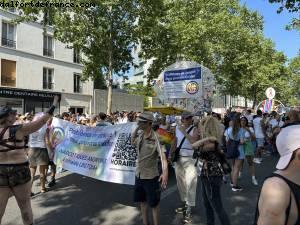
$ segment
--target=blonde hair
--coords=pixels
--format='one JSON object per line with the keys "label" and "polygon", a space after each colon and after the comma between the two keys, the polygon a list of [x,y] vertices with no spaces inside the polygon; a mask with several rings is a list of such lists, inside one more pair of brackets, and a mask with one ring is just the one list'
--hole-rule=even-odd
{"label": "blonde hair", "polygon": [[202,139],[205,138],[210,137],[214,137],[218,140],[220,140],[222,136],[222,135],[219,122],[217,119],[211,116],[208,116],[201,120],[199,124],[200,135]]}

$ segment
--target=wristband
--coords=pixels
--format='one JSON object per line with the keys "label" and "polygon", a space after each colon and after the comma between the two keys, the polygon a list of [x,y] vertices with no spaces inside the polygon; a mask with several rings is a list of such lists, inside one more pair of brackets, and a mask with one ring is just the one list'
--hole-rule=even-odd
{"label": "wristband", "polygon": [[56,107],[53,105],[45,112],[51,115],[53,115],[53,113]]}

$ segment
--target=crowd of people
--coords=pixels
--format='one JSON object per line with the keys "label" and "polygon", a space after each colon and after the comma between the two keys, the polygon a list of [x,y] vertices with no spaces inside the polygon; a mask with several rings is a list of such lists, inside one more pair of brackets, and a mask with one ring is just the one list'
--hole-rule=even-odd
{"label": "crowd of people", "polygon": [[[238,112],[227,110],[226,114],[211,113],[200,117],[188,112],[184,112],[179,116],[172,115],[166,116],[159,113],[121,111],[108,115],[102,112],[97,115],[83,115],[65,112],[55,117],[77,124],[94,127],[108,126],[132,122],[137,122],[137,127],[132,134],[132,143],[137,149],[136,182],[134,190],[134,201],[141,204],[143,225],[148,225],[147,208],[152,208],[154,225],[159,225],[159,206],[161,189],[166,188],[168,180],[168,169],[174,167],[178,190],[181,201],[174,210],[176,214],[182,214],[184,223],[188,224],[193,222],[192,216],[196,205],[197,182],[199,178],[201,183],[202,198],[205,208],[207,224],[211,225],[215,224],[215,213],[223,225],[231,224],[230,219],[223,206],[221,191],[221,185],[227,182],[233,192],[241,191],[248,187],[240,187],[239,180],[248,176],[243,174],[243,168],[246,161],[249,168],[249,178],[254,186],[264,182],[256,177],[255,164],[261,164],[265,158],[271,155],[279,155],[281,160],[288,151],[290,158],[285,159],[284,166],[280,165],[276,167],[284,172],[277,173],[264,183],[257,208],[256,223],[260,225],[272,224],[266,208],[272,209],[272,203],[268,201],[268,197],[276,198],[276,188],[272,190],[273,196],[270,195],[270,190],[275,183],[285,191],[282,195],[291,197],[287,199],[288,210],[284,218],[291,222],[278,224],[299,224],[299,211],[300,188],[299,175],[294,175],[295,169],[290,173],[284,171],[292,160],[300,159],[300,127],[300,113],[296,109],[281,115],[274,111],[270,113],[262,113],[261,109],[254,114],[251,109]],[[8,107],[0,107],[0,223],[6,207],[8,199],[11,193],[15,196],[20,208],[23,221],[26,225],[33,224],[33,218],[30,199],[34,194],[31,190],[37,168],[39,168],[41,193],[45,192],[56,184],[55,176],[56,172],[56,167],[53,161],[54,155],[54,147],[49,144],[49,134],[53,113],[58,102],[57,96],[52,105],[46,113],[17,115],[15,111]],[[172,143],[168,145],[162,142],[155,131],[160,128],[173,135]],[[50,181],[47,181],[47,172],[51,167]],[[159,158],[163,167],[158,169],[157,162]],[[299,162],[294,162],[293,167],[299,169]],[[279,181],[281,177],[285,183]],[[282,207],[286,206],[283,200]]]}

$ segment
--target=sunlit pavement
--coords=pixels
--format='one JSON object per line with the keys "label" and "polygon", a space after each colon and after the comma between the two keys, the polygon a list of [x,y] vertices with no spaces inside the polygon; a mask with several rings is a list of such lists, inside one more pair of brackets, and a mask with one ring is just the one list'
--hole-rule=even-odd
{"label": "sunlit pavement", "polygon": [[[34,211],[35,225],[142,225],[138,209],[136,204],[132,202],[133,190],[133,186],[122,185],[103,182],[67,172],[58,175],[57,181],[57,185],[45,194],[38,193],[40,188],[34,183],[34,192],[37,193],[32,199],[32,206]],[[222,190],[224,206],[230,217],[232,224],[237,225],[249,225],[253,223],[253,220],[259,188],[252,185],[251,178],[247,173],[247,164],[245,164],[242,178],[240,183],[245,190],[241,192],[232,192],[229,184],[223,185]],[[174,210],[179,203],[179,197],[177,192],[175,176],[171,172],[168,189],[162,193],[161,212],[161,225],[171,225],[182,224],[182,217],[175,215]],[[9,201],[2,223],[4,225],[22,225],[20,212],[13,196]],[[274,170],[278,158],[271,156],[267,156],[262,164],[256,165],[257,171],[257,176],[260,186],[265,177]],[[198,206],[194,209],[193,224],[197,224],[202,225],[206,224],[203,205],[201,199],[201,187],[199,182],[197,199]],[[216,220],[218,225],[219,223],[218,218]]]}

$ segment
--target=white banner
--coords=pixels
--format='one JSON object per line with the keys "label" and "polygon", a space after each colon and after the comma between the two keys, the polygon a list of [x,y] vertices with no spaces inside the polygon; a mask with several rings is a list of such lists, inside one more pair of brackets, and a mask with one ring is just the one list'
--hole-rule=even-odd
{"label": "white banner", "polygon": [[55,149],[55,156],[54,161],[56,165],[72,172],[100,180],[109,182],[134,185],[135,179],[135,173],[137,153],[135,147],[131,145],[131,133],[137,123],[129,123],[112,126],[94,127],[90,127],[79,125],[75,125],[67,121],[54,118],[52,124],[50,135],[50,140]]}

